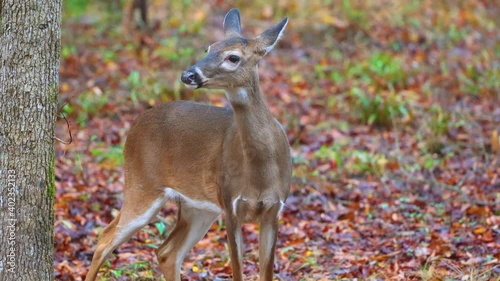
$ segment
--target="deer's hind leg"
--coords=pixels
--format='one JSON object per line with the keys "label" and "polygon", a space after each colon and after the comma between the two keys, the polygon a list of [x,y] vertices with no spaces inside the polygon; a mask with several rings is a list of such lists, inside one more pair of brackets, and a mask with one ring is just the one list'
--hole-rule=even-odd
{"label": "deer's hind leg", "polygon": [[107,226],[103,230],[98,240],[98,244],[95,251],[90,268],[85,280],[90,281],[95,280],[101,266],[111,253],[144,226],[156,215],[166,202],[166,198],[163,192],[159,192],[154,196],[150,195],[147,197],[142,196],[141,204],[137,204],[137,199],[131,190],[126,190],[124,194],[124,200],[122,208],[116,218]]}
{"label": "deer's hind leg", "polygon": [[209,210],[193,208],[194,207],[181,200],[179,204],[178,217],[177,223],[171,233],[158,249],[157,254],[158,261],[162,272],[167,281],[180,281],[180,271],[184,257],[207,232],[220,213]]}

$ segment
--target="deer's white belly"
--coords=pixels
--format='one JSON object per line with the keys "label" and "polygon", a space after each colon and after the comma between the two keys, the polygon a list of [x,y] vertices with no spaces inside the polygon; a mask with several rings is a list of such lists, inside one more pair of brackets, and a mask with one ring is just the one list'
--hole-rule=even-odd
{"label": "deer's white belly", "polygon": [[171,188],[167,187],[166,189],[165,187],[165,195],[167,199],[167,200],[172,201],[179,198],[183,200],[189,207],[197,209],[206,210],[216,213],[220,213],[219,214],[223,212],[221,208],[215,204],[211,202],[207,201],[201,201],[192,199],[177,191]]}

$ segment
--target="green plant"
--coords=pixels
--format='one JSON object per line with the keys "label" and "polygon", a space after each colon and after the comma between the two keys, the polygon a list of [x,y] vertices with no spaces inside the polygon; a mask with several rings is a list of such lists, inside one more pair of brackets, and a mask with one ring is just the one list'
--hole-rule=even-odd
{"label": "green plant", "polygon": [[[442,107],[436,105],[432,106],[429,112],[429,118],[426,124],[428,128],[425,138],[425,144],[424,151],[433,154],[440,154],[445,145],[446,141],[446,135],[449,129],[451,120],[451,114],[443,110]],[[429,168],[434,165],[424,164]]]}
{"label": "green plant", "polygon": [[89,5],[89,1],[85,0],[72,0],[70,1],[65,1],[63,2],[63,6],[64,16],[68,18],[76,18],[80,17],[85,14],[86,10]]}
{"label": "green plant", "polygon": [[368,71],[378,79],[378,83],[383,86],[390,85],[402,85],[405,81],[406,75],[404,71],[403,64],[401,60],[393,54],[385,52],[376,52],[371,55],[369,60]]}
{"label": "green plant", "polygon": [[465,28],[457,28],[456,24],[452,23],[449,27],[448,32],[448,36],[452,41],[452,42],[456,43],[463,39],[467,36],[467,30],[466,32]]}
{"label": "green plant", "polygon": [[367,21],[367,15],[366,11],[361,9],[357,9],[352,6],[352,1],[347,0],[343,0],[341,7],[342,11],[342,13],[346,16],[349,21],[358,23],[359,25],[364,26],[366,25]]}
{"label": "green plant", "polygon": [[167,89],[165,85],[161,83],[159,77],[153,76],[147,76],[142,75],[139,71],[131,71],[127,79],[127,82],[129,89],[130,98],[133,104],[136,105],[142,102],[146,103],[151,106],[154,105],[159,98],[163,101],[167,101],[166,96],[175,96],[179,93],[178,85],[174,86],[173,89]]}
{"label": "green plant", "polygon": [[[346,61],[344,65],[346,69],[346,76],[361,84],[373,86],[382,89],[389,89],[393,87],[393,85],[400,86],[404,86],[406,83],[407,74],[404,69],[402,60],[394,54],[387,52],[376,51],[370,55],[370,56],[359,61]],[[332,79],[339,79],[333,76]]]}
{"label": "green plant", "polygon": [[463,93],[468,94],[475,96],[480,96],[481,94],[494,93],[498,93],[500,90],[500,71],[495,69],[487,69],[483,71],[478,70],[475,66],[467,66],[466,69],[458,74],[458,80],[460,87],[460,89]]}
{"label": "green plant", "polygon": [[444,135],[448,132],[448,128],[450,124],[451,116],[450,112],[446,112],[439,106],[433,106],[430,111],[433,116],[428,124],[432,135]]}
{"label": "green plant", "polygon": [[142,82],[140,78],[140,73],[137,71],[131,71],[129,75],[127,80],[129,84],[130,90],[130,96],[132,101],[136,106],[138,103],[138,96],[140,96],[139,92],[142,87]]}
{"label": "green plant", "polygon": [[149,262],[139,262],[131,264],[128,264],[119,268],[113,269],[110,265],[109,261],[106,262],[106,267],[110,267],[102,277],[106,280],[116,280],[116,278],[127,276],[125,277],[130,278],[134,280],[138,278],[141,280],[158,280],[154,275],[153,268]]}
{"label": "green plant", "polygon": [[406,104],[403,100],[402,97],[391,92],[384,96],[379,94],[369,95],[361,89],[357,87],[353,87],[350,92],[355,99],[357,113],[362,122],[368,125],[374,125],[380,127],[391,127],[396,118],[409,116],[409,112]]}
{"label": "green plant", "polygon": [[66,58],[73,54],[75,54],[77,53],[77,49],[76,46],[72,45],[63,45],[61,51],[61,56],[62,58]]}
{"label": "green plant", "polygon": [[164,39],[160,41],[160,46],[155,50],[155,54],[156,54],[167,59],[167,60],[175,62],[192,57],[195,51],[195,49],[191,47],[183,47],[180,42],[180,37],[176,36],[172,36],[174,37]]}
{"label": "green plant", "polygon": [[424,156],[420,159],[421,165],[420,165],[423,169],[427,170],[431,170],[440,165],[441,163],[442,165],[442,159],[438,158],[436,154],[424,154]]}
{"label": "green plant", "polygon": [[100,148],[96,148],[91,150],[91,154],[95,157],[97,162],[113,167],[120,166],[123,164],[123,147],[120,145],[112,145],[112,146]]}
{"label": "green plant", "polygon": [[64,112],[69,114],[73,112],[75,106],[79,105],[78,114],[78,120],[84,124],[89,117],[95,115],[101,115],[101,111],[105,106],[108,102],[109,97],[109,93],[105,92],[101,92],[98,88],[94,91],[85,91],[79,95],[75,105],[72,106],[68,105],[65,106]]}
{"label": "green plant", "polygon": [[314,152],[313,157],[319,159],[323,161],[334,161],[336,165],[338,168],[342,166],[343,160],[343,156],[338,143],[334,143],[334,144],[330,146],[326,146],[324,145],[320,147],[320,149]]}
{"label": "green plant", "polygon": [[383,173],[386,165],[388,162],[384,154],[371,153],[364,151],[354,150],[351,155],[350,160],[347,166],[347,170],[356,174],[370,174],[379,175]]}

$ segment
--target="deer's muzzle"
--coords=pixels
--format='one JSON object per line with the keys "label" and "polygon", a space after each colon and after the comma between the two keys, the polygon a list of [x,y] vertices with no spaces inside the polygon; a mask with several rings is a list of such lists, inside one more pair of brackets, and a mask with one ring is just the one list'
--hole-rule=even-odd
{"label": "deer's muzzle", "polygon": [[196,71],[189,69],[185,71],[184,71],[181,76],[181,81],[185,84],[189,86],[195,86],[199,87],[202,85],[203,81],[201,81],[201,77],[200,76]]}

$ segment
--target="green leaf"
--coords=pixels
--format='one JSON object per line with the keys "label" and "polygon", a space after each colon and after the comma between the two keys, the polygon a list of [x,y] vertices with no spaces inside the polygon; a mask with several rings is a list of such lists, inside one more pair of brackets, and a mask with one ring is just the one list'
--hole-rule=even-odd
{"label": "green leaf", "polygon": [[164,223],[162,222],[156,222],[155,225],[156,228],[160,234],[161,235],[163,235],[165,231],[166,227]]}

